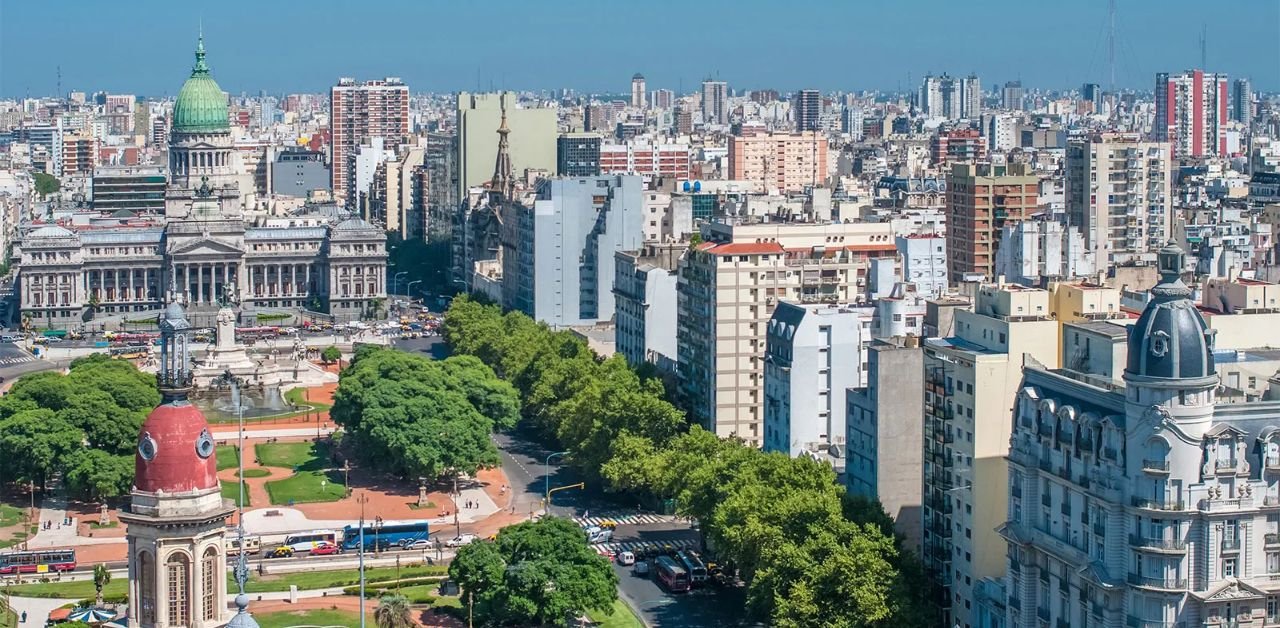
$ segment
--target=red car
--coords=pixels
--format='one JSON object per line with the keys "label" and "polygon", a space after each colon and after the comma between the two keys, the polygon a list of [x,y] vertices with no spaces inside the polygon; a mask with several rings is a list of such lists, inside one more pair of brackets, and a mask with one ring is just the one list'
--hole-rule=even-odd
{"label": "red car", "polygon": [[315,546],[310,552],[311,555],[332,555],[341,553],[341,548],[335,544],[324,543]]}

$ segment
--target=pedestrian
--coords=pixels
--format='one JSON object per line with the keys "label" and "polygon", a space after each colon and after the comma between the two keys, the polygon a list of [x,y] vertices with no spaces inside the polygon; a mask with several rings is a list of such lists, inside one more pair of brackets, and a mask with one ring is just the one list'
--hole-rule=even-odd
{"label": "pedestrian", "polygon": [[27,619],[27,613],[28,612],[24,611],[21,613],[20,620],[21,623],[26,623]]}

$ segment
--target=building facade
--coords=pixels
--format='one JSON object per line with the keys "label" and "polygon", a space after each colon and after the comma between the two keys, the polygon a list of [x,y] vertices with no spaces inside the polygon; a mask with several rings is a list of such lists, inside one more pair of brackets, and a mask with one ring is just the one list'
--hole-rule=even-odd
{"label": "building facade", "polygon": [[702,84],[701,106],[703,122],[708,125],[727,125],[729,121],[728,102],[728,87],[726,82],[707,79]]}
{"label": "building facade", "polygon": [[818,90],[805,89],[795,93],[793,105],[793,112],[796,131],[820,131],[820,118],[822,111],[822,96]]}
{"label": "building facade", "polygon": [[647,243],[644,248],[633,251],[620,251],[615,254],[615,277],[613,285],[615,304],[615,342],[617,349],[634,368],[649,362],[664,372],[675,373],[678,347],[675,335],[670,331],[677,328],[677,266],[679,258],[688,247],[684,242],[662,243]]}
{"label": "building facade", "polygon": [[467,199],[468,189],[490,181],[497,155],[493,135],[505,113],[510,136],[509,154],[513,175],[521,177],[526,170],[539,170],[551,175],[557,174],[557,146],[558,126],[556,109],[547,108],[516,108],[516,95],[512,92],[490,93],[473,93],[461,92],[458,96],[456,114],[458,153],[458,199]]}
{"label": "building facade", "polygon": [[757,182],[765,192],[801,192],[809,188],[822,186],[826,180],[828,164],[828,140],[824,134],[817,132],[786,133],[745,130],[740,134],[729,136],[728,159],[729,180]]}
{"label": "building facade", "polygon": [[557,137],[557,171],[561,176],[576,177],[596,176],[601,174],[601,152],[602,136],[597,133],[571,133]]}
{"label": "building facade", "polygon": [[366,190],[353,189],[356,177],[354,159],[359,147],[381,137],[387,150],[394,150],[409,135],[409,88],[397,78],[389,77],[381,80],[369,80],[359,84],[354,78],[342,78],[331,90],[331,164],[332,188],[335,199],[353,208],[358,200],[358,193]]}
{"label": "building facade", "polygon": [[1153,264],[1156,252],[1172,234],[1172,174],[1168,143],[1143,141],[1137,134],[1100,133],[1070,141],[1067,147],[1065,164],[1067,217],[1071,224],[1079,227],[1098,267],[1105,267],[1109,264]]}
{"label": "building facade", "polygon": [[163,168],[158,166],[133,166],[129,167],[100,167],[95,169],[91,183],[92,197],[92,206],[94,210],[110,214],[123,211],[136,215],[163,216],[165,208],[165,193],[168,181]]}
{"label": "building facade", "polygon": [[1027,164],[994,165],[990,164],[956,164],[951,168],[946,181],[946,197],[947,251],[950,256],[949,276],[956,281],[965,276],[979,276],[993,280],[1001,230],[1007,225],[1027,219],[1038,207],[1039,180]]}
{"label": "building facade", "polygon": [[1154,136],[1157,141],[1168,142],[1171,157],[1180,159],[1227,155],[1227,140],[1226,133],[1229,115],[1228,77],[1224,74],[1215,74],[1196,69],[1177,74],[1160,73],[1156,74]]}

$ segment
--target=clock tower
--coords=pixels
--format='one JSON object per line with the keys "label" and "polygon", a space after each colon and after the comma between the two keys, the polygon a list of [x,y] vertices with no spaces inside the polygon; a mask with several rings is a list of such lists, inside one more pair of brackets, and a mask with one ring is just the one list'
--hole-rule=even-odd
{"label": "clock tower", "polygon": [[216,474],[215,445],[202,412],[187,400],[192,382],[188,344],[190,327],[181,304],[172,301],[160,316],[162,348],[157,378],[163,402],[149,414],[141,429],[135,460],[135,480],[129,510],[119,516],[127,525],[129,576],[129,618],[140,628],[210,628],[225,625],[231,617],[227,606],[226,523],[234,508],[223,500]]}

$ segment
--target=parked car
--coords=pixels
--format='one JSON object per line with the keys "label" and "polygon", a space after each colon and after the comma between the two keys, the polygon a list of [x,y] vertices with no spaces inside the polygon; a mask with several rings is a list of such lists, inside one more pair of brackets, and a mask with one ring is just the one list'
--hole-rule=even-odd
{"label": "parked car", "polygon": [[418,539],[406,543],[403,545],[404,549],[411,550],[431,549],[435,547],[435,541],[427,539]]}
{"label": "parked car", "polygon": [[476,540],[477,536],[474,534],[463,534],[453,538],[446,542],[446,546],[454,548],[464,546]]}
{"label": "parked car", "polygon": [[314,556],[317,555],[333,555],[341,553],[341,547],[336,544],[326,543],[322,543],[317,545],[310,550],[310,554]]}

